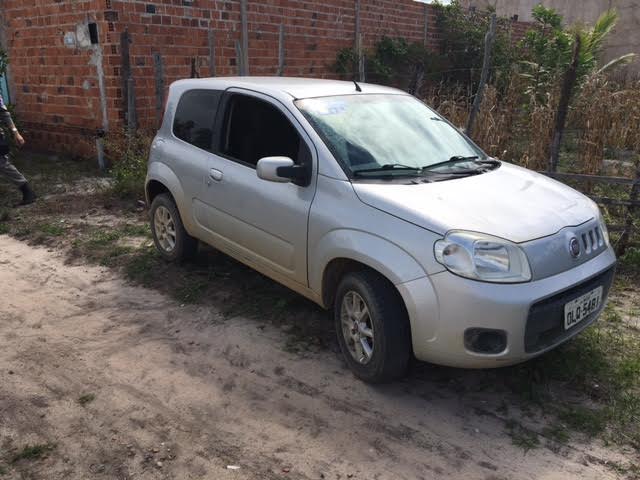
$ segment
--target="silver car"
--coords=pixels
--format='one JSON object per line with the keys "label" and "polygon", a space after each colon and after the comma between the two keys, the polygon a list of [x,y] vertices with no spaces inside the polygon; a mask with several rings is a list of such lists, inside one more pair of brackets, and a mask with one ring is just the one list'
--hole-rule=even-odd
{"label": "silver car", "polygon": [[615,258],[599,208],[590,199],[569,187],[530,170],[491,158],[435,111],[403,91],[374,85],[316,79],[244,77],[182,80],[171,84],[163,123],[151,147],[146,188],[152,230],[159,253],[168,260],[181,260],[193,254],[201,240],[332,311],[339,344],[351,370],[364,381],[381,382],[402,376],[412,355],[427,362],[466,368],[498,367],[525,361],[563,343],[595,321],[604,306],[614,276]]}

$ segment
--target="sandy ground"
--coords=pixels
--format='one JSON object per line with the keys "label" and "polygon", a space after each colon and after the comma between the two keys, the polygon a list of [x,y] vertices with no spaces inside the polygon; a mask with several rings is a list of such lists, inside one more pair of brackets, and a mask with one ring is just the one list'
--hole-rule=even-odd
{"label": "sandy ground", "polygon": [[[438,389],[429,379],[429,368],[403,382],[377,388],[355,380],[335,354],[328,351],[301,356],[283,350],[283,331],[240,317],[225,320],[211,307],[182,307],[155,291],[134,287],[104,268],[65,265],[60,255],[0,235],[0,453],[17,452],[26,444],[55,443],[56,447],[44,459],[6,464],[5,478],[62,479],[112,478],[163,479],[259,479],[282,478],[309,479],[427,479],[436,478],[493,480],[512,479],[616,479],[612,470],[602,465],[602,459],[613,454],[596,446],[543,447],[525,452],[512,444],[500,417],[482,412],[483,401],[470,393],[458,398],[450,389]],[[95,394],[95,400],[83,406],[76,400],[82,395]]]}

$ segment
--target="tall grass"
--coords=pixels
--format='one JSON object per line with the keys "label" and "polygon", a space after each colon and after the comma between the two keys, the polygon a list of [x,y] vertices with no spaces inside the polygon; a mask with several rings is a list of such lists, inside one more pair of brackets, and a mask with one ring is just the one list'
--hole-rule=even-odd
{"label": "tall grass", "polygon": [[[622,84],[611,81],[604,75],[592,75],[574,96],[571,104],[563,147],[564,161],[560,165],[576,173],[599,174],[611,167],[605,159],[622,161],[616,174],[628,176],[633,174],[633,164],[640,159],[640,81],[632,81]],[[538,170],[546,169],[551,141],[553,123],[556,112],[558,92],[552,90],[541,103],[539,99],[527,97],[523,92],[522,80],[514,74],[504,89],[499,91],[491,85],[487,87],[478,119],[470,137],[491,155]],[[464,125],[471,106],[471,96],[463,89],[448,89],[440,85],[429,89],[425,94],[425,100],[456,125]]]}

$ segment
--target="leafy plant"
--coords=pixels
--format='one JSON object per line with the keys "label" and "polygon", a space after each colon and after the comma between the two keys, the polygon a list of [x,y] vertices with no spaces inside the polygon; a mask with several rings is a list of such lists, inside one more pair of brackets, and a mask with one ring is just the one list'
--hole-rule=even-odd
{"label": "leafy plant", "polygon": [[105,144],[107,155],[112,164],[111,174],[114,180],[113,189],[120,197],[139,198],[144,197],[144,182],[146,174],[148,156],[153,136],[151,132],[140,131],[130,133],[123,129],[111,133],[107,136]]}
{"label": "leafy plant", "polygon": [[627,54],[615,59],[598,69],[598,58],[601,53],[606,39],[616,24],[618,16],[615,10],[606,10],[591,28],[579,25],[569,28],[563,27],[563,17],[551,8],[538,5],[531,11],[538,27],[528,31],[519,45],[525,58],[521,61],[521,76],[526,79],[528,84],[524,92],[535,102],[545,104],[549,101],[550,93],[558,84],[561,78],[571,62],[577,36],[580,40],[576,85],[580,87],[589,75],[596,72],[600,73],[630,61],[635,54]]}
{"label": "leafy plant", "polygon": [[333,71],[339,74],[344,78],[352,78],[356,70],[357,54],[353,48],[343,48],[337,52],[335,63],[330,67]]}
{"label": "leafy plant", "polygon": [[0,46],[0,76],[4,76],[6,72],[7,66],[9,62],[8,56],[5,50]]}

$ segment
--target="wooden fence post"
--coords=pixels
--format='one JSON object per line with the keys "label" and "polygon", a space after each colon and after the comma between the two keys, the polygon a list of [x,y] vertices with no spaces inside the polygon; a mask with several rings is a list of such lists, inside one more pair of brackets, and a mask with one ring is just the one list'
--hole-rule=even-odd
{"label": "wooden fence post", "polygon": [[357,62],[355,66],[357,69],[357,74],[354,71],[354,77],[357,75],[358,81],[365,82],[365,64],[362,41],[361,22],[361,4],[360,0],[356,0],[355,5],[355,49],[357,58]]}
{"label": "wooden fence post", "polygon": [[236,61],[238,69],[238,76],[242,76],[246,75],[243,65],[243,56],[242,45],[241,40],[236,40]]}
{"label": "wooden fence post", "polygon": [[627,218],[626,218],[623,232],[619,240],[616,250],[617,256],[622,256],[625,252],[629,244],[629,240],[634,226],[634,220],[635,212],[638,211],[638,201],[640,198],[640,162],[637,163],[635,174],[635,181],[632,185],[629,197],[629,202],[627,210]]}
{"label": "wooden fence post", "polygon": [[465,133],[470,136],[472,132],[476,117],[479,111],[483,97],[485,88],[488,78],[490,67],[493,44],[495,39],[497,18],[495,13],[492,13],[491,16],[489,29],[485,36],[484,49],[483,63],[480,80],[475,98],[469,115]]}
{"label": "wooden fence post", "polygon": [[424,7],[424,17],[423,38],[423,46],[426,47],[428,46],[428,11],[429,7],[425,2]]}
{"label": "wooden fence post", "polygon": [[209,62],[209,73],[210,77],[216,77],[215,52],[215,31],[211,28],[209,28],[208,33]]}
{"label": "wooden fence post", "polygon": [[248,42],[248,23],[247,0],[241,0],[240,4],[241,10],[241,48],[240,75],[243,76],[249,75],[249,65]]}
{"label": "wooden fence post", "polygon": [[572,93],[577,77],[577,73],[581,44],[580,36],[576,33],[572,60],[565,74],[560,94],[557,111],[555,119],[549,161],[549,171],[555,172],[557,169],[559,158],[561,144],[566,122],[566,117],[568,112],[568,108]]}
{"label": "wooden fence post", "polygon": [[131,70],[129,48],[131,41],[128,30],[121,33],[120,41],[121,53],[121,74],[123,107],[125,119],[128,123],[129,111],[129,106],[130,102],[129,97],[129,80],[131,77]]}
{"label": "wooden fence post", "polygon": [[278,60],[278,66],[277,75],[281,77],[284,73],[285,63],[285,33],[284,24],[280,24],[279,31],[279,37]]}
{"label": "wooden fence post", "polygon": [[127,126],[130,133],[134,132],[137,128],[136,96],[135,93],[135,85],[133,77],[129,76],[127,83],[127,112],[128,110],[127,119]]}
{"label": "wooden fence post", "polygon": [[196,57],[192,57],[191,62],[191,69],[190,78],[199,78],[198,66]]}
{"label": "wooden fence post", "polygon": [[163,61],[162,57],[159,52],[153,52],[154,70],[154,82],[155,86],[156,108],[156,117],[157,125],[160,126],[162,120],[164,105],[164,89],[165,85]]}

